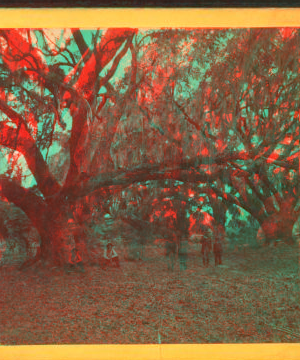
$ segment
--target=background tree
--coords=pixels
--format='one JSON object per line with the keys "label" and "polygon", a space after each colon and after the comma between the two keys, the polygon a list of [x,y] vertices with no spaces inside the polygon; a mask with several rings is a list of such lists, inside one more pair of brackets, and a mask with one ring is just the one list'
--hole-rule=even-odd
{"label": "background tree", "polygon": [[[292,30],[284,31],[280,29],[266,30],[244,30],[220,32],[213,45],[214,51],[207,51],[208,62],[212,64],[207,70],[199,83],[199,87],[191,94],[185,102],[178,105],[187,120],[204,129],[217,157],[217,162],[211,156],[211,163],[223,167],[223,175],[209,186],[225,204],[233,203],[245,209],[259,221],[268,242],[278,237],[291,241],[292,228],[299,214],[296,207],[299,196],[298,178],[299,174],[299,98],[297,94],[299,83],[299,32]],[[240,153],[236,159],[231,158],[232,153]],[[222,163],[217,163],[223,153]],[[194,51],[203,52],[202,48]]]}

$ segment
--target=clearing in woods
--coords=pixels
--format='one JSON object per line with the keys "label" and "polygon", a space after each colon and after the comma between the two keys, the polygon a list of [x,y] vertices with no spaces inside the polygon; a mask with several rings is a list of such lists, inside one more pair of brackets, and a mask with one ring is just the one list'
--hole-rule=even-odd
{"label": "clearing in woods", "polygon": [[178,261],[173,272],[167,269],[167,265],[162,255],[158,256],[150,248],[146,253],[148,258],[143,262],[122,262],[121,269],[108,269],[104,271],[97,267],[87,267],[85,273],[76,273],[67,274],[58,269],[43,270],[38,273],[32,269],[22,272],[4,267],[0,268],[0,285],[1,289],[0,306],[0,344],[18,345],[23,344],[72,344],[187,343],[243,343],[266,342],[300,342],[299,315],[299,248],[282,245],[275,248],[250,250],[246,253],[229,253],[224,256],[224,264],[216,269],[211,261],[209,268],[203,268],[200,255],[189,255],[187,271],[180,271]]}

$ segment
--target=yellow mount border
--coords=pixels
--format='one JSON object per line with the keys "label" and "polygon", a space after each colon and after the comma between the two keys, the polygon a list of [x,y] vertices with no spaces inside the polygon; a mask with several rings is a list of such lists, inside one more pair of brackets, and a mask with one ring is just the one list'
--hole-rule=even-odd
{"label": "yellow mount border", "polygon": [[[282,27],[300,27],[300,9],[287,8],[283,9],[146,9],[90,9],[79,8],[75,9],[0,9],[0,28],[65,28],[70,27],[92,29],[92,28],[125,27],[144,28],[179,27],[196,28],[200,27],[213,28]],[[143,360],[153,359],[170,360],[257,360],[296,360],[300,359],[300,344],[246,344],[198,345],[192,344],[190,345],[58,345],[26,346],[0,346],[0,359],[5,360],[82,360],[86,359]]]}
{"label": "yellow mount border", "polygon": [[188,360],[288,360],[299,360],[300,356],[300,344],[220,344],[214,345],[210,344],[198,345],[194,344],[188,345],[182,345],[44,345],[22,346],[0,346],[0,356],[2,360],[96,360]]}
{"label": "yellow mount border", "polygon": [[291,8],[281,9],[198,9],[123,9],[119,8],[111,9],[82,8],[64,9],[53,9],[0,9],[0,28],[14,28],[18,27],[29,28],[60,28],[67,27],[92,28],[99,27],[103,28],[114,27],[154,28],[167,27],[186,27],[190,28],[201,27],[217,28],[248,27],[300,27],[300,9]]}

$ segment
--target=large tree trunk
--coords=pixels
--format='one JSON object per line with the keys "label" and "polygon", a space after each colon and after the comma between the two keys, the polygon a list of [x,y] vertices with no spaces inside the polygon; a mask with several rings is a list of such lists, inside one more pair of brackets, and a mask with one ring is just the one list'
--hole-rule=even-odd
{"label": "large tree trunk", "polygon": [[293,244],[294,240],[292,232],[293,232],[293,228],[297,220],[299,213],[294,210],[295,203],[295,199],[291,198],[285,200],[282,205],[280,211],[270,216],[261,223],[261,227],[258,232],[258,238],[263,236],[267,245],[274,241],[278,239],[283,241],[288,244]]}
{"label": "large tree trunk", "polygon": [[74,216],[72,209],[71,204],[65,204],[58,207],[56,206],[48,220],[46,226],[48,229],[48,239],[45,239],[45,245],[43,250],[42,248],[42,256],[47,260],[56,264],[57,265],[62,266],[68,263],[71,250],[76,247],[79,252],[83,262],[88,262],[88,256],[86,244],[86,238],[84,228],[85,224],[81,222],[78,216]]}
{"label": "large tree trunk", "polygon": [[40,237],[40,248],[34,259],[28,259],[22,266],[22,268],[32,265],[37,262],[39,262],[43,265],[48,266],[63,266],[69,263],[69,256],[72,249],[76,246],[84,262],[88,261],[84,235],[82,231],[82,226],[74,219],[71,206],[70,204],[64,204],[59,206],[55,205],[51,207],[47,208],[47,212],[43,216],[39,215],[40,219],[40,223],[37,227]]}
{"label": "large tree trunk", "polygon": [[223,229],[225,229],[226,215],[227,210],[227,206],[221,201],[217,198],[213,198],[212,196],[209,196],[211,206],[213,210],[214,223],[216,227],[218,224],[222,226]]}
{"label": "large tree trunk", "polygon": [[[57,264],[56,260],[54,243],[52,240],[51,231],[52,233],[51,226],[51,222],[49,221],[41,220],[40,225],[36,227],[38,231],[40,238],[40,246],[37,251],[33,258],[29,254],[29,258],[21,265],[20,270],[23,270],[36,264],[39,263],[45,266],[49,266]],[[30,239],[26,239],[27,247],[31,248]]]}

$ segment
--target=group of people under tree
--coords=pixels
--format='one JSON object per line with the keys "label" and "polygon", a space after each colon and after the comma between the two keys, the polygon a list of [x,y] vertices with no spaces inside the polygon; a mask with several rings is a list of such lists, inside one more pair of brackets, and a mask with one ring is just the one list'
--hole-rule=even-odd
{"label": "group of people under tree", "polygon": [[209,265],[209,259],[211,251],[213,250],[215,262],[215,266],[221,265],[222,263],[222,255],[223,251],[222,244],[222,227],[223,226],[219,225],[216,230],[214,234],[213,244],[212,241],[212,234],[210,230],[209,229],[205,230],[202,236],[201,242],[202,246],[201,250],[203,262],[204,267]]}
{"label": "group of people under tree", "polygon": [[[203,264],[206,268],[209,264],[210,256],[211,251],[214,254],[215,266],[222,265],[222,256],[223,252],[222,237],[223,229],[221,225],[218,225],[213,233],[210,228],[206,228],[203,232],[200,241]],[[177,252],[180,266],[180,270],[186,270],[187,268],[188,248],[187,250],[188,241],[184,240],[179,242],[175,240],[169,240],[169,239],[165,241],[165,255],[168,260],[168,270],[174,270],[174,268],[176,257]]]}
{"label": "group of people under tree", "polygon": [[[104,253],[103,257],[99,260],[101,268],[105,270],[109,267],[114,267],[119,268],[120,266],[119,258],[117,253],[112,243],[108,242],[105,247],[104,249]],[[84,269],[82,257],[79,250],[75,244],[75,248],[74,246],[69,253],[68,264],[68,270],[78,270],[84,273]]]}
{"label": "group of people under tree", "polygon": [[[120,264],[118,255],[115,249],[113,243],[108,240],[104,248],[103,256],[99,257],[99,264],[101,268],[105,270],[109,267],[113,267],[120,268]],[[68,254],[67,271],[77,270],[82,272],[86,271],[84,269],[83,261],[80,249],[79,250],[78,242],[74,241],[74,236],[70,239],[73,240],[73,247],[72,245],[68,247]]]}
{"label": "group of people under tree", "polygon": [[[213,251],[215,263],[215,267],[222,264],[222,255],[223,251],[222,244],[222,227],[220,224],[213,233],[208,227],[203,233],[200,241],[203,264],[206,268],[209,264],[210,254]],[[175,239],[165,241],[165,255],[168,259],[168,270],[174,270],[174,268],[176,257],[177,252],[181,271],[187,269],[188,249],[188,240],[182,240],[179,244]],[[100,266],[105,270],[110,267],[120,268],[120,263],[118,255],[112,243],[108,240],[104,248],[103,256],[99,260]],[[78,270],[83,272],[84,270],[82,257],[78,248],[76,244],[71,248],[70,248],[68,260],[68,266],[69,270]]]}

